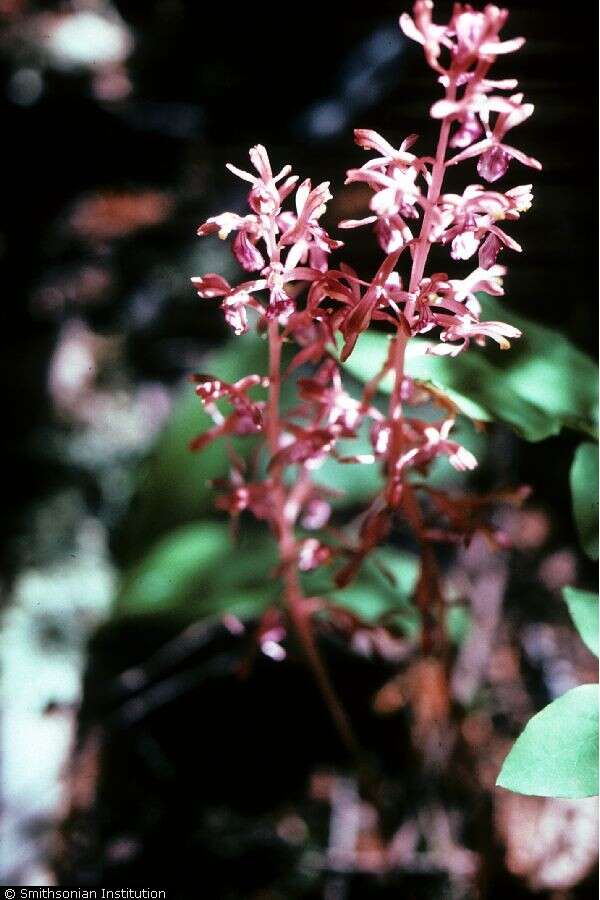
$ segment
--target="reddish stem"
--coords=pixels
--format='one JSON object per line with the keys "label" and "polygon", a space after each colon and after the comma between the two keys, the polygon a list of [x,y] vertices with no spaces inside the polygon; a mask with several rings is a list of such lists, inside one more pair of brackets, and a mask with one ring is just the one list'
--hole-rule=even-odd
{"label": "reddish stem", "polygon": [[[430,236],[434,211],[441,193],[446,164],[446,157],[451,121],[449,116],[442,121],[427,197],[427,204],[418,238],[415,247],[409,284],[409,291],[414,294],[418,291],[424,272],[431,245]],[[391,442],[388,460],[388,497],[393,500],[398,494],[396,480],[398,476],[398,461],[402,452],[403,434],[402,386],[405,376],[405,358],[409,335],[404,328],[399,327],[389,357],[394,374],[394,382],[387,415],[391,425]],[[406,483],[403,487],[403,505],[405,514],[417,532],[422,551],[423,575],[431,575],[431,580],[436,582],[431,591],[439,593],[436,562],[433,552],[420,535],[422,524],[418,503]],[[409,329],[413,323],[415,300],[406,302],[404,316]],[[423,608],[423,643],[428,646],[431,639],[427,622],[427,611]],[[452,78],[446,92],[446,100],[453,101],[456,95],[456,87]],[[424,605],[423,596],[420,603]]]}
{"label": "reddish stem", "polygon": [[[273,473],[272,495],[277,526],[277,538],[282,566],[285,605],[303,651],[340,736],[349,753],[357,762],[359,771],[365,772],[361,749],[354,734],[348,717],[338,697],[319,652],[310,618],[311,613],[301,587],[297,569],[297,546],[294,533],[295,515],[290,515],[290,509],[296,507],[297,503],[288,504],[288,493],[282,479],[282,471],[278,466]],[[266,430],[270,452],[272,457],[278,452],[281,427],[279,414],[281,386],[281,357],[282,339],[277,321],[273,320],[268,325],[269,351],[269,381]]]}

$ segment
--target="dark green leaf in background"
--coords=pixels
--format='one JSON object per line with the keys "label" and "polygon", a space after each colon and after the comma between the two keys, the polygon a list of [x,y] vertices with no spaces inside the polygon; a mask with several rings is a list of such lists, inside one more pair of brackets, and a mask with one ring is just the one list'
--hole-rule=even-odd
{"label": "dark green leaf in background", "polygon": [[[191,384],[184,384],[167,422],[149,455],[140,468],[137,486],[131,507],[121,527],[122,537],[121,545],[117,549],[122,560],[128,562],[138,559],[160,535],[180,525],[203,516],[214,509],[214,490],[210,483],[212,479],[222,477],[228,472],[228,459],[223,441],[217,441],[200,452],[194,453],[189,450],[189,443],[195,436],[207,430],[214,424],[203,410]],[[231,341],[217,353],[209,354],[202,370],[230,382],[252,373],[265,374],[267,365],[267,350],[265,342],[251,334]],[[235,449],[244,454],[249,452],[255,442],[252,438],[234,439]]]}
{"label": "dark green leaf in background", "polygon": [[174,613],[187,621],[227,612],[249,617],[268,605],[276,596],[270,574],[275,564],[275,546],[269,535],[246,532],[237,542],[233,540],[227,524],[213,521],[203,521],[188,524],[172,531],[153,545],[143,560],[127,572],[117,596],[115,607],[116,615],[125,616],[161,612]]}
{"label": "dark green leaf in background", "polygon": [[563,595],[578,633],[588,648],[597,656],[599,655],[599,601],[598,594],[566,586],[563,590]]}
{"label": "dark green leaf in background", "polygon": [[[481,421],[496,421],[508,425],[528,441],[538,441],[559,433],[564,426],[595,436],[598,428],[597,409],[597,368],[594,362],[558,333],[522,317],[493,298],[482,297],[483,310],[482,318],[507,322],[521,329],[524,337],[513,342],[510,351],[500,351],[489,343],[485,349],[474,346],[455,358],[431,356],[424,352],[432,342],[417,338],[408,343],[406,372],[413,377],[433,384],[445,392],[465,415]],[[370,332],[362,335],[345,366],[359,380],[366,382],[380,370],[387,354],[389,337],[380,333]],[[382,391],[391,392],[392,380],[391,375],[382,382]]]}
{"label": "dark green leaf in background", "polygon": [[598,560],[598,446],[590,442],[584,442],[577,448],[570,473],[570,482],[574,515],[581,545],[588,556],[594,560]]}

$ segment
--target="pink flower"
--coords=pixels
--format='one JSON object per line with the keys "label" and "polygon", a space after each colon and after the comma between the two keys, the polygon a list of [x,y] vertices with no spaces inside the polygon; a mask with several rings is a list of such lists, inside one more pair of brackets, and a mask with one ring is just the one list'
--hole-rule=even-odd
{"label": "pink flower", "polygon": [[324,362],[312,378],[307,378],[298,380],[298,386],[301,399],[315,405],[317,412],[317,420],[328,425],[340,425],[349,436],[360,423],[365,413],[362,402],[355,399],[343,389],[341,375],[338,367],[334,360],[330,359]]}
{"label": "pink flower", "polygon": [[441,45],[451,49],[453,45],[448,35],[448,27],[435,25],[432,21],[431,13],[433,8],[433,0],[416,0],[413,9],[413,19],[406,13],[401,14],[399,22],[401,29],[407,37],[423,45],[427,61],[431,67],[440,72],[444,71],[437,61],[441,51]]}
{"label": "pink flower", "polygon": [[329,520],[331,513],[331,505],[319,496],[315,495],[309,499],[304,508],[301,523],[304,528],[308,530],[319,530],[325,526]]}
{"label": "pink flower", "polygon": [[452,241],[451,250],[451,255],[454,260],[467,260],[476,252],[479,246],[479,241],[475,236],[475,229],[459,232]]}
{"label": "pink flower", "polygon": [[530,117],[534,109],[533,104],[528,103],[522,104],[523,94],[516,94],[509,98],[507,107],[503,108],[496,104],[498,114],[492,131],[487,126],[487,112],[485,118],[487,136],[484,140],[472,145],[449,160],[446,165],[454,165],[468,158],[479,156],[478,171],[481,176],[489,182],[494,182],[503,176],[508,169],[510,161],[514,158],[524,165],[540,170],[542,167],[540,162],[509,145],[502,142],[506,133]]}
{"label": "pink flower", "polygon": [[300,543],[298,557],[298,568],[302,571],[311,571],[328,562],[332,556],[332,551],[330,547],[321,543],[316,538],[307,538]]}
{"label": "pink flower", "polygon": [[493,296],[502,296],[504,292],[502,286],[502,279],[506,272],[506,267],[499,265],[493,265],[489,268],[478,267],[465,278],[460,280],[450,279],[449,284],[452,289],[454,301],[463,302],[473,300],[479,305],[475,297],[476,292],[483,292]]}
{"label": "pink flower", "polygon": [[267,280],[261,279],[242,283],[233,289],[226,280],[217,274],[210,273],[204,276],[191,278],[199,297],[209,299],[221,296],[223,300],[221,306],[227,322],[238,336],[248,331],[247,307],[251,307],[261,314],[263,313],[263,306],[250,295],[267,287]]}
{"label": "pink flower", "polygon": [[527,192],[529,186],[523,186],[505,194],[485,189],[478,185],[472,185],[466,188],[462,196],[449,194],[441,196],[436,207],[436,216],[430,239],[446,243],[451,240],[451,255],[453,259],[468,259],[475,254],[481,241],[492,232],[502,244],[520,253],[521,246],[496,225],[498,221],[505,218],[518,219],[521,212],[529,208],[531,194]]}
{"label": "pink flower", "polygon": [[[200,450],[219,437],[226,435],[244,436],[262,431],[264,402],[251,400],[247,395],[248,390],[257,385],[264,385],[264,379],[257,375],[248,376],[232,385],[207,375],[198,375],[193,377],[197,385],[196,392],[203,404],[206,411],[215,421],[215,426],[197,437],[190,442],[190,449],[196,451]],[[233,407],[233,411],[225,418],[215,404],[220,399],[226,399]]]}
{"label": "pink flower", "polygon": [[289,442],[273,456],[269,464],[269,472],[286,465],[302,464],[311,469],[320,466],[326,457],[331,451],[336,441],[343,433],[344,429],[338,425],[325,428],[303,428],[299,426],[288,424],[287,429],[289,436]]}
{"label": "pink flower", "polygon": [[413,236],[404,219],[419,217],[415,205],[425,203],[416,182],[417,175],[426,173],[425,167],[408,149],[416,139],[416,135],[409,135],[397,150],[376,132],[365,129],[356,129],[355,134],[356,143],[366,149],[374,149],[381,155],[370,160],[359,169],[352,169],[347,172],[346,184],[360,182],[368,184],[375,193],[370,203],[370,207],[374,214],[361,220],[345,220],[339,223],[340,228],[353,228],[368,224],[375,224],[376,233],[381,247],[387,253],[395,252],[411,241]]}
{"label": "pink flower", "polygon": [[[472,338],[482,347],[485,343],[485,339],[489,337],[498,343],[501,349],[505,350],[510,348],[509,338],[518,338],[522,335],[519,330],[505,323],[492,321],[488,322],[481,322],[466,313],[464,316],[449,317],[441,315],[436,317],[437,323],[445,327],[440,336],[443,343],[429,349],[430,354],[441,356],[456,356],[467,349]],[[457,345],[451,345],[449,341],[462,341]]]}
{"label": "pink flower", "polygon": [[[232,470],[217,503],[235,519],[246,509],[268,523],[278,544],[280,561],[272,576],[282,580],[284,608],[308,617],[327,603],[318,597],[305,597],[299,572],[309,572],[343,554],[345,560],[335,579],[339,587],[350,583],[366,557],[387,538],[398,513],[414,533],[423,560],[415,594],[423,614],[423,650],[432,650],[438,606],[441,602],[440,576],[431,541],[468,539],[478,529],[497,542],[493,529],[481,521],[476,502],[462,504],[429,489],[414,473],[426,476],[435,460],[445,459],[460,473],[477,467],[474,455],[451,436],[458,406],[435,385],[412,379],[406,374],[406,345],[412,335],[439,333],[438,344],[425,344],[433,355],[454,356],[491,338],[504,350],[521,332],[504,322],[483,321],[478,291],[501,297],[505,267],[496,263],[501,248],[522,249],[503,229],[504,221],[515,222],[531,204],[531,185],[520,185],[503,192],[481,184],[470,184],[460,193],[443,192],[447,167],[475,157],[479,174],[489,184],[503,177],[513,159],[538,169],[540,163],[503,142],[507,133],[529,117],[533,109],[516,90],[515,79],[492,80],[487,73],[496,56],[519,48],[524,39],[501,40],[500,33],[508,13],[490,3],[481,11],[455,2],[449,23],[440,26],[432,22],[432,0],[415,0],[413,16],[401,16],[402,31],[420,43],[446,94],[431,107],[432,118],[442,120],[435,156],[413,155],[414,134],[397,148],[375,131],[357,128],[354,139],[372,158],[348,172],[346,182],[367,185],[371,192],[368,215],[339,223],[342,229],[371,224],[386,256],[372,279],[365,279],[343,261],[330,269],[330,252],[342,246],[321,225],[331,195],[328,182],[297,181],[287,165],[275,176],[266,149],[260,144],[249,150],[253,172],[227,167],[250,185],[246,216],[228,212],[209,218],[197,232],[232,238],[232,252],[250,279],[235,286],[213,272],[192,280],[201,298],[218,298],[226,319],[238,335],[247,330],[252,310],[269,344],[269,377],[250,375],[231,384],[207,375],[196,376],[196,391],[213,426],[190,443],[197,450],[224,435]],[[350,540],[337,525],[328,529],[336,544],[328,547],[319,534],[298,534],[298,526],[314,531],[328,526],[334,492],[316,483],[310,473],[328,459],[345,464],[379,464],[385,481],[361,517],[358,538]],[[345,388],[336,348],[342,335],[341,361],[346,360],[373,321],[393,331],[385,360],[357,398]],[[257,639],[264,652],[281,659],[284,631],[280,612],[262,617]],[[477,267],[460,279],[431,267],[432,243],[448,246],[453,260],[479,259]],[[262,435],[246,464],[237,455],[232,436]],[[300,367],[295,402],[288,404],[283,388],[286,377]],[[386,412],[376,395],[390,380],[393,385]],[[368,432],[371,445],[364,454],[355,441]],[[428,404],[425,420],[414,417],[414,407]],[[443,419],[431,423],[430,410],[443,410]],[[448,146],[458,149],[448,161]]]}
{"label": "pink flower", "polygon": [[256,249],[256,238],[252,239],[247,229],[243,229],[238,231],[232,245],[233,252],[241,266],[247,271],[259,271],[264,267],[265,263],[264,256]]}
{"label": "pink flower", "polygon": [[491,146],[480,155],[477,165],[478,174],[488,182],[493,182],[499,179],[505,174],[508,169],[510,161],[510,156],[504,148],[498,145]]}
{"label": "pink flower", "polygon": [[477,117],[472,113],[466,112],[459,127],[455,132],[449,142],[449,145],[454,148],[465,148],[469,146],[483,134],[483,129]]}
{"label": "pink flower", "polygon": [[319,224],[318,220],[326,210],[326,204],[332,197],[329,188],[329,183],[325,182],[312,189],[309,178],[301,184],[296,193],[296,201],[297,217],[289,216],[292,220],[279,241],[282,247],[292,245],[286,260],[286,269],[294,268],[310,258],[310,266],[324,272],[327,268],[327,256],[333,250],[344,245],[341,241],[333,240]]}
{"label": "pink flower", "polygon": [[439,428],[433,425],[428,425],[416,420],[409,420],[409,439],[416,439],[417,445],[402,455],[396,465],[397,473],[408,466],[420,468],[428,465],[439,456],[447,456],[450,463],[457,471],[464,471],[471,470],[477,467],[477,460],[468,450],[455,441],[449,439],[449,434],[455,423],[453,419],[446,419]]}
{"label": "pink flower", "polygon": [[500,9],[492,4],[487,4],[482,12],[474,11],[470,6],[455,3],[453,16],[449,24],[449,30],[454,32],[456,42],[453,51],[452,66],[466,68],[479,58],[492,61],[498,55],[516,51],[525,43],[524,38],[516,38],[506,41],[499,41],[499,33],[508,18],[507,9]]}
{"label": "pink flower", "polygon": [[494,234],[490,232],[480,248],[478,258],[480,267],[485,270],[489,270],[496,262],[497,257],[502,245],[498,237]]}
{"label": "pink flower", "polygon": [[202,236],[217,233],[222,240],[226,239],[233,230],[237,233],[232,245],[232,250],[240,265],[247,271],[256,271],[261,269],[265,264],[264,258],[256,247],[257,241],[265,236],[263,226],[258,217],[254,215],[240,216],[234,213],[225,213],[209,218],[197,231],[198,236]]}
{"label": "pink flower", "polygon": [[508,12],[491,4],[486,5],[482,12],[474,11],[470,5],[455,3],[452,17],[447,26],[439,26],[432,23],[431,14],[433,7],[431,0],[417,0],[413,8],[413,18],[404,13],[400,19],[400,26],[406,35],[424,46],[426,59],[431,67],[440,72],[445,71],[438,62],[442,47],[449,49],[451,71],[465,71],[479,59],[492,62],[497,55],[512,52],[519,49],[524,43],[524,38],[516,38],[506,41],[500,41],[498,35],[508,16]]}
{"label": "pink flower", "polygon": [[253,483],[245,482],[242,473],[238,470],[234,469],[231,474],[229,482],[218,482],[216,486],[225,488],[225,492],[219,495],[216,502],[216,507],[226,512],[234,519],[246,510],[250,511],[257,519],[266,521],[273,522],[274,510],[272,499],[272,484],[268,479],[261,483]]}
{"label": "pink flower", "polygon": [[273,176],[271,165],[266,149],[260,144],[250,149],[249,153],[250,159],[258,174],[257,176],[240,169],[230,163],[226,164],[228,169],[242,179],[252,184],[252,188],[248,196],[248,202],[255,213],[262,215],[273,215],[278,211],[284,198],[282,192],[286,197],[297,179],[293,177],[287,180],[281,188],[277,189],[277,183],[291,172],[291,166],[285,165],[277,175]]}

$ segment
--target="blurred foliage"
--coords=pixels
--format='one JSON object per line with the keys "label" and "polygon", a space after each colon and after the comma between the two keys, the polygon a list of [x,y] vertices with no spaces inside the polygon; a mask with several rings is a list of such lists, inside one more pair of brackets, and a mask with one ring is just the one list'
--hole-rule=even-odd
{"label": "blurred foliage", "polygon": [[[569,691],[543,709],[531,719],[506,758],[498,779],[498,785],[519,793],[556,797],[578,798],[598,795],[598,779],[599,701],[597,685],[583,685]],[[598,452],[596,443],[584,442],[577,448],[570,472],[570,481],[574,516],[581,545],[589,558],[598,559]],[[599,594],[572,587],[564,587],[563,594],[576,629],[585,645],[597,656],[599,651]]]}
{"label": "blurred foliage", "polygon": [[275,563],[271,544],[264,535],[262,540],[255,535],[241,549],[234,547],[225,524],[212,521],[203,521],[182,526],[157,542],[141,562],[133,567],[126,576],[118,595],[116,606],[116,615],[165,612],[187,619],[204,618],[224,611],[251,616],[266,605],[271,593],[264,581],[265,568]]}
{"label": "blurred foliage", "polygon": [[391,617],[410,634],[418,633],[419,626],[419,616],[417,610],[412,606],[410,601],[417,578],[419,566],[416,556],[390,548],[382,548],[373,559],[364,565],[356,581],[342,590],[332,590],[332,598],[336,604],[343,606],[356,614],[366,621],[372,623],[385,616]]}
{"label": "blurred foliage", "polygon": [[564,587],[563,592],[564,598],[568,606],[572,619],[579,634],[586,646],[597,656],[599,655],[599,601],[598,594],[571,587]]}
{"label": "blurred foliage", "polygon": [[[277,565],[274,541],[267,532],[245,527],[234,538],[225,524],[213,521],[202,521],[185,525],[171,532],[155,544],[141,562],[131,567],[124,578],[116,599],[115,612],[116,617],[164,612],[188,621],[222,615],[225,611],[246,620],[259,614],[277,598],[276,583],[272,577]],[[312,594],[324,594],[365,621],[372,623],[385,616],[390,617],[410,635],[418,634],[420,618],[410,601],[418,572],[418,561],[414,555],[388,548],[378,552],[376,562],[367,563],[357,581],[344,590],[335,590],[330,577],[319,570],[304,576],[306,590]],[[464,627],[456,615],[456,629]]]}
{"label": "blurred foliage", "polygon": [[570,481],[575,521],[581,545],[587,555],[592,559],[598,560],[598,446],[590,442],[584,442],[577,448],[570,473]]}
{"label": "blurred foliage", "polygon": [[[226,476],[231,461],[222,440],[195,454],[189,451],[189,441],[212,424],[190,386],[185,387],[142,470],[134,501],[123,525],[119,552],[128,567],[116,604],[117,616],[167,611],[187,620],[230,612],[245,618],[258,614],[277,598],[272,576],[276,571],[275,547],[265,531],[243,524],[235,540],[223,521],[210,520],[214,498],[213,480]],[[481,458],[486,440],[468,419],[504,422],[530,440],[541,440],[567,425],[592,433],[595,427],[595,366],[586,356],[548,329],[515,316],[491,298],[484,298],[486,318],[510,320],[523,329],[524,338],[507,354],[473,351],[452,359],[424,355],[427,342],[417,339],[408,344],[408,368],[413,376],[431,382],[448,394],[469,418],[460,420],[460,440]],[[319,571],[303,576],[309,594],[327,596],[368,623],[391,617],[410,636],[419,633],[420,615],[410,602],[419,566],[414,555],[388,547],[364,566],[356,582],[341,591],[334,588],[330,576]],[[315,473],[315,480],[337,493],[333,506],[351,507],[376,492],[381,477],[378,465],[343,465],[330,458]],[[234,340],[207,359],[206,369],[229,383],[250,373],[266,374],[267,350],[264,341],[250,333]],[[589,491],[593,445],[584,443],[578,451],[572,473],[575,514],[586,545],[590,545],[594,510]],[[388,343],[386,334],[364,334],[347,364],[349,374],[364,383],[381,367]],[[432,484],[447,484],[463,478],[442,461],[431,469]],[[452,608],[449,617],[449,629],[456,637],[468,629],[468,619],[461,608]],[[248,461],[257,445],[253,438],[233,439],[234,451]],[[341,452],[358,453],[371,449],[365,430]],[[283,402],[291,403],[294,379],[289,380]],[[390,390],[389,379],[382,384],[383,393]]]}
{"label": "blurred foliage", "polygon": [[[210,482],[227,474],[228,459],[223,442],[215,442],[204,449],[202,453],[192,453],[189,448],[190,441],[213,424],[190,385],[185,385],[174,405],[172,412],[153,449],[140,468],[134,499],[123,526],[120,544],[116,549],[121,559],[130,562],[140,556],[153,541],[172,528],[197,519],[213,509],[214,492]],[[224,381],[232,382],[250,373],[265,374],[267,363],[266,346],[253,335],[246,335],[207,358],[207,368]],[[245,454],[250,452],[255,443],[252,438],[232,439],[235,451]]]}
{"label": "blurred foliage", "polygon": [[[598,419],[597,368],[593,361],[557,332],[518,315],[493,298],[481,295],[484,319],[506,321],[522,330],[523,335],[505,354],[489,345],[484,352],[475,347],[453,359],[425,354],[431,342],[420,339],[411,340],[407,349],[407,372],[413,377],[432,384],[445,392],[466,416],[484,422],[495,421],[508,425],[527,441],[539,441],[559,433],[565,426],[593,436],[597,435]],[[387,355],[389,338],[384,334],[371,332],[362,335],[353,353],[345,365],[354,376],[365,382],[374,377],[381,368]],[[381,391],[391,392],[392,379],[389,375],[381,384]]]}
{"label": "blurred foliage", "polygon": [[570,798],[577,798],[598,795],[598,685],[589,684],[575,687],[553,702],[532,718],[510,752],[504,763],[497,781],[497,785],[521,794]]}

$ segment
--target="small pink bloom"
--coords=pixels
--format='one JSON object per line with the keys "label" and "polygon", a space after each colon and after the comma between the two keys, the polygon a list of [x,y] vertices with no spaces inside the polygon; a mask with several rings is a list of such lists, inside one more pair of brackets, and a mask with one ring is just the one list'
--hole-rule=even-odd
{"label": "small pink bloom", "polygon": [[219,495],[216,502],[217,508],[226,512],[235,518],[248,509],[258,520],[272,521],[274,512],[271,494],[272,488],[269,480],[262,483],[245,483],[241,472],[234,470],[229,482],[217,482],[217,486],[227,489],[225,493]]}
{"label": "small pink bloom", "polygon": [[[344,432],[350,436],[355,428],[359,425],[364,415],[361,402],[350,396],[343,388],[339,369],[333,360],[327,360],[317,372],[313,378],[300,379],[298,385],[301,398],[315,405],[317,409],[319,421],[324,420],[328,426],[333,425],[341,426]],[[324,377],[320,376],[323,371]]]}
{"label": "small pink bloom", "polygon": [[483,130],[479,121],[475,115],[471,113],[466,113],[460,125],[449,142],[449,145],[454,148],[465,148],[469,146],[483,134]]}
{"label": "small pink bloom", "polygon": [[336,440],[340,433],[340,429],[335,427],[307,429],[296,426],[289,425],[288,429],[291,439],[271,460],[269,464],[269,471],[282,466],[302,464],[309,468],[315,468],[322,464],[325,458],[331,451]]}
{"label": "small pink bloom", "polygon": [[286,270],[294,268],[308,259],[312,268],[322,271],[327,271],[327,258],[330,252],[343,246],[342,241],[333,240],[319,224],[318,220],[326,210],[326,204],[332,197],[329,188],[329,183],[325,182],[312,189],[308,178],[298,189],[296,195],[297,217],[290,213],[285,213],[278,217],[278,223],[285,229],[280,241],[281,246],[291,246],[285,264]]}
{"label": "small pink bloom", "polygon": [[321,543],[314,538],[308,538],[300,543],[298,558],[298,568],[302,571],[311,571],[326,563],[331,559],[332,551],[330,547]]}
{"label": "small pink bloom", "polygon": [[480,268],[487,270],[491,269],[495,265],[498,254],[503,245],[495,234],[490,233],[480,247],[478,260]]}
{"label": "small pink bloom", "polygon": [[500,145],[493,145],[483,152],[479,158],[477,166],[477,170],[480,176],[489,182],[493,182],[501,178],[507,172],[510,161],[510,156]]}
{"label": "small pink bloom", "polygon": [[215,273],[209,273],[200,277],[193,277],[191,281],[197,291],[198,295],[202,298],[212,298],[226,295],[231,292],[231,287],[227,281],[221,276]]}
{"label": "small pink bloom", "polygon": [[248,197],[248,202],[254,212],[260,215],[273,215],[280,209],[282,199],[277,187],[277,182],[289,174],[291,167],[287,165],[274,177],[266,149],[261,145],[257,145],[249,151],[250,160],[258,173],[258,177],[238,168],[228,162],[227,168],[234,174],[253,185]]}
{"label": "small pink bloom", "polygon": [[[495,181],[505,174],[511,159],[516,159],[523,164],[538,170],[542,168],[538,160],[503,142],[503,138],[508,131],[525,121],[533,112],[534,108],[533,104],[522,102],[523,94],[516,94],[508,98],[492,98],[485,103],[481,102],[477,111],[486,125],[487,137],[483,140],[468,147],[450,159],[446,165],[455,165],[462,161],[475,156],[481,157],[478,167],[479,174],[489,181]],[[499,113],[492,131],[487,124],[490,111]],[[467,107],[471,101],[467,101]]]}
{"label": "small pink bloom", "polygon": [[239,293],[231,297],[224,300],[221,307],[223,311],[226,323],[231,327],[236,337],[248,332],[247,304],[242,298],[249,296]]}
{"label": "small pink bloom", "polygon": [[308,530],[319,530],[327,524],[331,514],[331,505],[324,500],[318,497],[312,497],[307,503],[304,509],[301,521],[302,526]]}
{"label": "small pink bloom", "polygon": [[246,332],[248,328],[246,308],[250,306],[262,314],[264,308],[250,295],[267,287],[267,281],[263,279],[245,282],[232,289],[228,282],[219,275],[210,273],[204,276],[191,279],[200,297],[205,298],[224,297],[221,305],[227,322],[238,335]]}
{"label": "small pink bloom", "polygon": [[247,271],[256,271],[261,270],[265,264],[264,256],[257,250],[255,243],[249,239],[247,230],[239,230],[233,242],[232,247],[233,252],[241,266]]}
{"label": "small pink bloom", "polygon": [[291,297],[282,288],[273,288],[270,294],[269,303],[266,312],[266,317],[271,320],[276,319],[284,326],[295,311],[295,306]]}
{"label": "small pink bloom", "polygon": [[[501,349],[505,350],[510,348],[509,338],[518,338],[522,335],[519,330],[505,323],[492,321],[488,322],[480,322],[469,315],[452,317],[438,316],[438,321],[446,326],[440,337],[443,343],[431,348],[429,352],[434,355],[456,356],[468,348],[470,340],[474,339],[479,345],[485,345],[485,338],[490,338],[497,342]],[[448,344],[452,341],[462,341],[454,345]]]}
{"label": "small pink bloom", "polygon": [[502,296],[504,292],[502,288],[502,279],[506,272],[506,267],[499,265],[493,265],[487,270],[482,267],[478,267],[464,279],[459,280],[451,279],[449,283],[453,291],[454,300],[462,302],[471,298],[478,292],[482,292],[487,293],[493,296]]}
{"label": "small pink bloom", "polygon": [[411,39],[423,45],[427,62],[431,67],[440,72],[444,71],[437,61],[441,51],[441,44],[451,48],[452,44],[448,36],[446,27],[435,25],[432,21],[431,15],[433,7],[433,0],[416,0],[413,9],[413,18],[404,12],[400,18],[400,26],[405,35]]}
{"label": "small pink bloom", "polygon": [[370,434],[370,438],[376,457],[383,458],[387,455],[390,444],[391,428],[387,420],[373,423]]}
{"label": "small pink bloom", "polygon": [[458,234],[452,241],[451,250],[451,255],[454,260],[466,260],[472,257],[477,250],[480,242],[476,237],[474,231],[467,230]]}
{"label": "small pink bloom", "polygon": [[439,456],[447,456],[451,465],[459,471],[471,470],[477,467],[477,460],[466,448],[454,441],[449,439],[449,434],[454,424],[454,419],[448,419],[443,422],[439,428],[433,425],[426,425],[419,421],[411,420],[409,424],[413,432],[412,436],[417,441],[417,445],[403,454],[398,461],[397,466],[398,473],[408,466],[420,468],[427,466]]}

